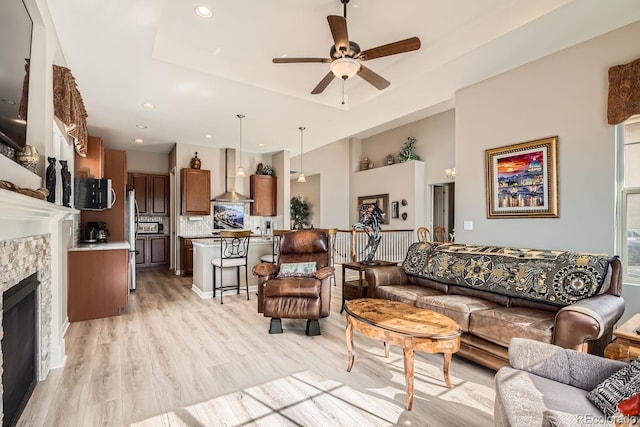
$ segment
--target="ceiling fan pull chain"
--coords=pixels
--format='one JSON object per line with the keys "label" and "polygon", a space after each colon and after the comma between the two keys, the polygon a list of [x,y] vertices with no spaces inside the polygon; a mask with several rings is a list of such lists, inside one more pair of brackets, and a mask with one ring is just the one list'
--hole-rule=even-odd
{"label": "ceiling fan pull chain", "polygon": [[345,79],[342,79],[342,100],[341,104],[344,105],[345,103],[344,92],[345,94],[344,88],[345,90]]}

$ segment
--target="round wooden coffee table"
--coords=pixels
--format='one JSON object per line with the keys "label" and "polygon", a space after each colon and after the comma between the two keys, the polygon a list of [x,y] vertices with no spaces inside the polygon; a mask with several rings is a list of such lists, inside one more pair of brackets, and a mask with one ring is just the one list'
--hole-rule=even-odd
{"label": "round wooden coffee table", "polygon": [[444,353],[443,371],[446,384],[450,389],[449,369],[453,353],[457,352],[460,347],[460,336],[462,332],[458,324],[453,320],[443,315],[430,310],[419,308],[409,304],[388,300],[363,298],[347,301],[344,306],[346,314],[346,338],[349,357],[347,371],[350,372],[354,362],[353,330],[359,330],[363,335],[385,342],[385,357],[389,357],[389,345],[397,345],[403,347],[404,353],[404,366],[407,392],[406,401],[407,411],[412,409],[414,389],[413,379],[414,375],[414,363],[415,351],[422,351],[430,353]]}

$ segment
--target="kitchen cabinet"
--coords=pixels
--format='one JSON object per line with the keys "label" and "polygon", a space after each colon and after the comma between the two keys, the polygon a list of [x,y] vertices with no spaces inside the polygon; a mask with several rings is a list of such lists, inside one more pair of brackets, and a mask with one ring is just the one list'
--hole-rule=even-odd
{"label": "kitchen cabinet", "polygon": [[75,153],[74,166],[74,174],[77,175],[99,178],[105,178],[104,174],[105,150],[102,138],[93,136],[89,136],[87,142],[87,153],[86,157],[82,157]]}
{"label": "kitchen cabinet", "polygon": [[138,235],[136,242],[136,268],[157,267],[167,266],[169,262],[168,256],[169,254],[169,235],[147,235],[149,236]]}
{"label": "kitchen cabinet", "polygon": [[68,252],[68,313],[69,321],[74,322],[120,315],[120,309],[128,306],[129,290],[129,265],[128,261],[129,249],[114,249],[112,250],[98,250],[72,251]]}
{"label": "kitchen cabinet", "polygon": [[181,211],[183,215],[210,215],[211,211],[210,171],[199,169],[186,169],[181,169]]}
{"label": "kitchen cabinet", "polygon": [[111,209],[107,209],[102,211],[81,211],[81,222],[83,227],[86,227],[87,222],[106,222],[107,228],[110,232],[109,241],[126,241],[126,211],[125,207],[127,179],[127,162],[126,151],[120,150],[105,149],[104,160],[104,178],[112,179],[112,189],[115,191],[116,199]]}
{"label": "kitchen cabinet", "polygon": [[142,215],[153,215],[164,216],[168,215],[168,186],[169,180],[167,175],[139,173],[128,173],[128,187],[134,189],[139,212]]}
{"label": "kitchen cabinet", "polygon": [[180,237],[181,243],[181,260],[182,266],[181,270],[183,275],[193,275],[193,241],[204,239],[209,239],[211,238],[206,236],[204,237],[192,238],[188,238]]}
{"label": "kitchen cabinet", "polygon": [[251,215],[258,216],[273,216],[277,215],[277,180],[275,176],[263,175],[250,175],[250,196],[254,201],[251,205]]}
{"label": "kitchen cabinet", "polygon": [[181,251],[182,269],[183,275],[191,275],[193,272],[193,246],[192,241],[195,239],[187,238],[181,238],[182,243],[181,247]]}

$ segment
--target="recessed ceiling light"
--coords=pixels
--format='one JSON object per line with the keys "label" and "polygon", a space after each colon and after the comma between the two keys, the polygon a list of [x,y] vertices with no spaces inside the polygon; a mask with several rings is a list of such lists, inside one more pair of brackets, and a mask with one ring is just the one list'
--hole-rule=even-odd
{"label": "recessed ceiling light", "polygon": [[140,129],[147,129],[148,127],[146,125],[138,124],[135,126]]}
{"label": "recessed ceiling light", "polygon": [[263,143],[259,143],[258,145],[259,147],[263,147],[266,145]]}
{"label": "recessed ceiling light", "polygon": [[143,139],[139,138],[137,138],[133,140],[135,141],[133,142],[139,143],[143,143]]}
{"label": "recessed ceiling light", "polygon": [[156,108],[154,104],[148,103],[143,103],[142,106],[143,108],[148,109],[154,109]]}
{"label": "recessed ceiling light", "polygon": [[212,139],[213,137],[212,135],[208,134],[204,136],[206,139]]}
{"label": "recessed ceiling light", "polygon": [[195,11],[196,15],[197,15],[202,18],[211,18],[213,14],[213,12],[206,6],[204,6],[200,5],[202,6],[197,6],[194,11]]}

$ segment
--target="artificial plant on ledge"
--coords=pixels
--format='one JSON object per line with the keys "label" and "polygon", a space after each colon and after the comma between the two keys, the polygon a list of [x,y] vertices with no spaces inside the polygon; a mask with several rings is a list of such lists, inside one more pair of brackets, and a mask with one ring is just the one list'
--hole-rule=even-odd
{"label": "artificial plant on ledge", "polygon": [[399,160],[403,163],[409,160],[421,160],[420,156],[415,152],[415,147],[416,139],[413,137],[408,137],[404,144],[402,150],[399,155]]}

